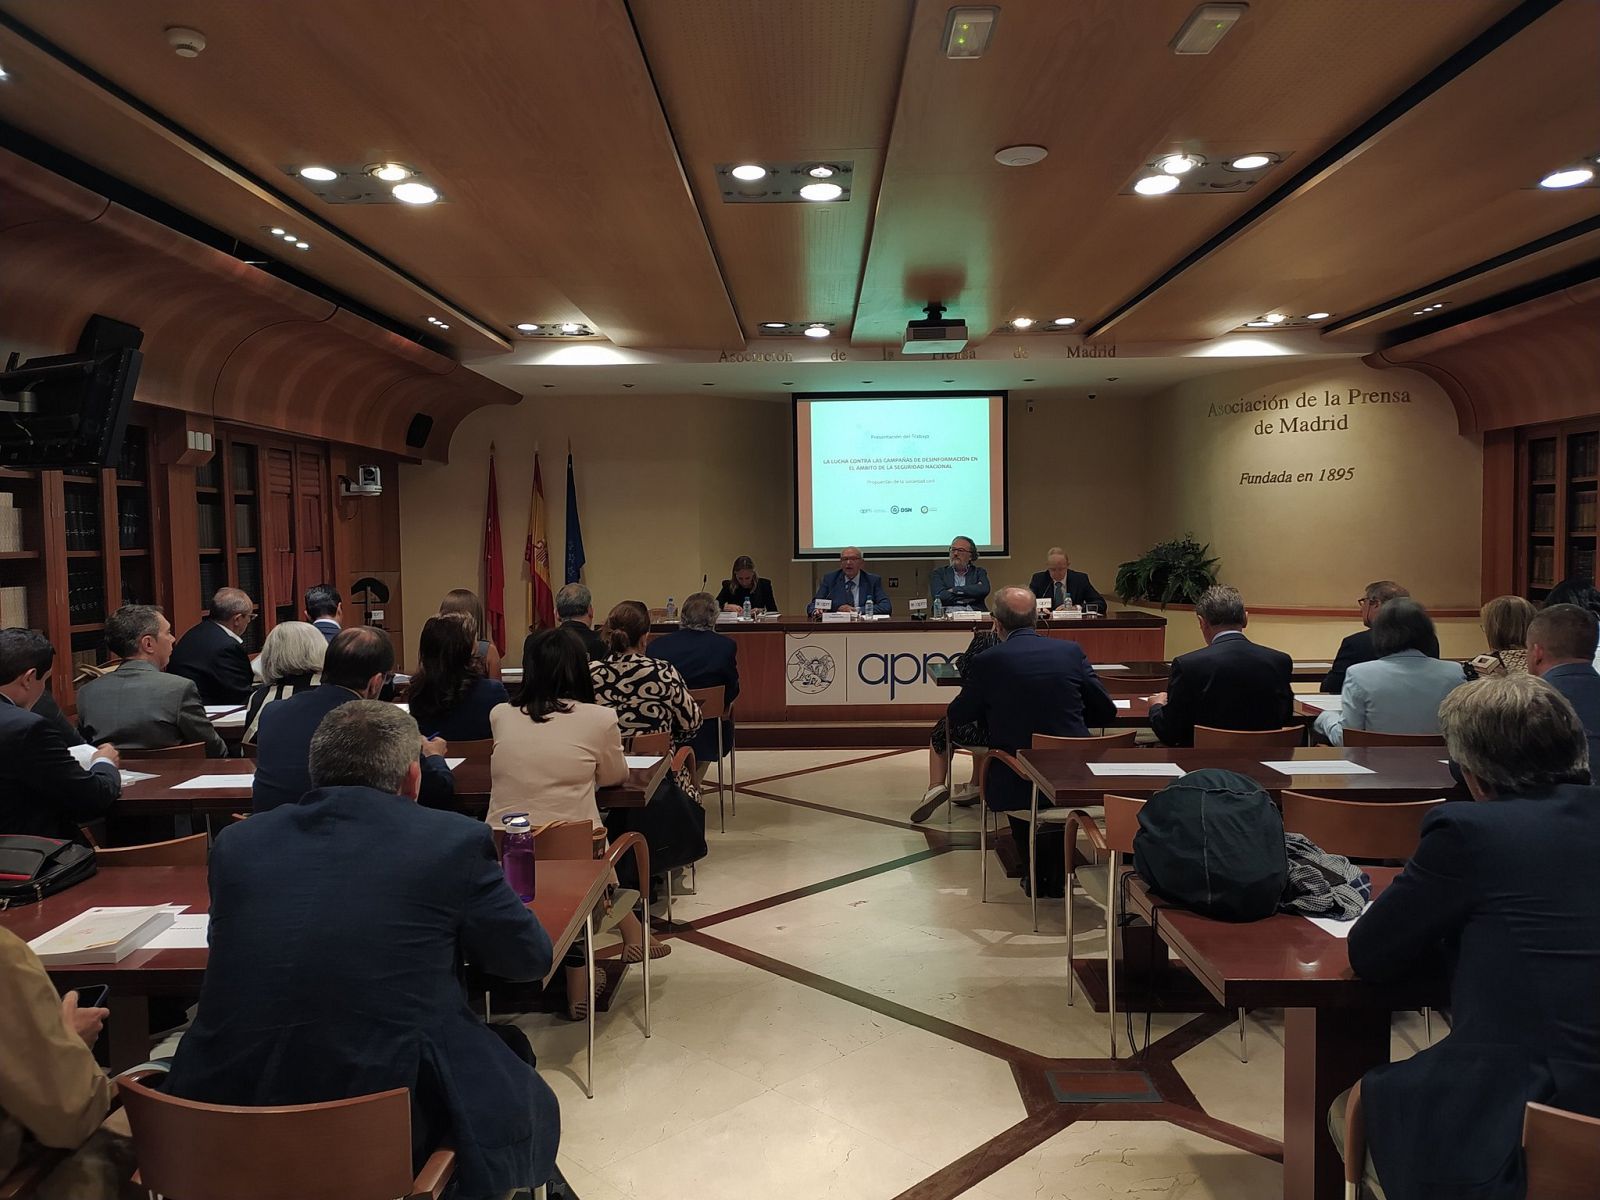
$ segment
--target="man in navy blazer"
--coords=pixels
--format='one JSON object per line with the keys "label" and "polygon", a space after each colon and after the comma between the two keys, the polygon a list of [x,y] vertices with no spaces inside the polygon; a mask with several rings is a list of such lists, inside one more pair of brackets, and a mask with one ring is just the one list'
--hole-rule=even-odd
{"label": "man in navy blazer", "polygon": [[832,611],[845,612],[856,611],[887,615],[891,612],[891,601],[883,589],[881,577],[862,571],[863,557],[858,547],[845,547],[840,554],[840,568],[825,575],[821,581],[813,600],[807,607],[808,615],[816,615],[816,601],[827,600],[832,602]]}
{"label": "man in navy blazer", "polygon": [[1592,613],[1576,604],[1558,604],[1544,608],[1531,621],[1527,632],[1528,672],[1541,678],[1565,697],[1575,710],[1587,736],[1591,776],[1600,771],[1600,674],[1593,665],[1600,624]]}
{"label": "man in navy blazer", "polygon": [[[1081,737],[1115,719],[1116,706],[1076,642],[1041,636],[1034,627],[1034,599],[1028,590],[1009,586],[995,594],[993,605],[994,630],[1001,643],[968,660],[960,691],[947,710],[949,728],[980,720],[988,726],[990,747],[1011,752],[1031,747],[1033,734]],[[988,764],[984,793],[989,807],[997,811],[1028,810],[1032,786],[1001,763]],[[1060,896],[1065,878],[1060,828],[1040,834],[1038,873],[1041,894]],[[1020,852],[1030,844],[1028,823],[1013,819],[1010,826]],[[930,812],[919,809],[913,819],[926,819]]]}
{"label": "man in navy blazer", "polygon": [[308,588],[303,599],[308,621],[320,631],[329,643],[342,631],[342,596],[331,584],[323,583]]}
{"label": "man in navy blazer", "polygon": [[1047,554],[1047,569],[1034,574],[1030,581],[1030,589],[1035,598],[1050,598],[1052,609],[1070,602],[1084,609],[1093,604],[1103,614],[1106,610],[1106,604],[1102,596],[1093,586],[1086,573],[1070,570],[1070,559],[1061,547],[1052,547]]}
{"label": "man in navy blazer", "polygon": [[947,563],[932,570],[929,580],[930,601],[938,601],[944,609],[985,609],[991,586],[985,569],[976,565],[978,555],[975,543],[969,537],[959,536],[952,539]]}
{"label": "man in navy blazer", "polygon": [[1238,590],[1217,585],[1204,592],[1194,607],[1207,646],[1172,660],[1167,691],[1151,696],[1148,717],[1155,734],[1168,746],[1192,746],[1196,724],[1228,730],[1261,730],[1285,727],[1293,716],[1292,659],[1282,652],[1250,642],[1243,634],[1249,618]]}
{"label": "man in navy blazer", "polygon": [[[1405,1061],[1375,1067],[1361,1083],[1371,1173],[1390,1200],[1472,1196],[1476,1200],[1510,1200],[1523,1194],[1520,1140],[1526,1102],[1533,1101],[1600,1118],[1600,891],[1590,884],[1600,853],[1600,789],[1590,785],[1586,735],[1570,705],[1548,685],[1524,673],[1470,682],[1452,691],[1440,707],[1440,722],[1449,752],[1475,802],[1441,804],[1424,818],[1419,845],[1403,871],[1356,923],[1347,940],[1351,968],[1362,978],[1384,983],[1421,973],[1449,975],[1452,1019],[1450,1035]],[[1344,1096],[1328,1114],[1336,1144],[1343,1130]]]}
{"label": "man in navy blazer", "polygon": [[[1378,611],[1390,599],[1410,597],[1409,590],[1391,579],[1370,583],[1357,603],[1364,629],[1346,637],[1341,641],[1330,669],[1320,685],[1320,692],[1336,695],[1342,692],[1345,677],[1350,667],[1373,661],[1379,657],[1373,643],[1371,625]],[[1425,652],[1431,657],[1439,657],[1436,639],[1432,649]]]}
{"label": "man in navy blazer", "polygon": [[505,883],[488,826],[463,814],[431,811],[414,804],[421,783],[416,722],[393,704],[352,700],[324,720],[309,748],[313,789],[301,799],[222,830],[210,857],[209,957],[195,1020],[180,1042],[164,1091],[181,1098],[223,1105],[272,1106],[326,1102],[398,1088],[411,1090],[413,1165],[444,1144],[458,1155],[453,1195],[476,1200],[542,1185],[553,1178],[560,1110],[549,1088],[503,1037],[470,1010],[458,972],[463,959],[477,970],[507,980],[539,981],[552,967],[552,944],[544,928]]}
{"label": "man in navy blazer", "polygon": [[245,592],[231,587],[219,589],[213,596],[207,618],[186,632],[178,641],[172,652],[166,671],[196,682],[202,704],[247,704],[255,681],[250,660],[243,644],[243,634],[256,616],[256,606]]}
{"label": "man in navy blazer", "polygon": [[[698,592],[684,599],[680,614],[679,631],[653,637],[648,641],[647,652],[652,657],[673,664],[691,690],[720,686],[724,688],[724,706],[730,706],[740,693],[736,641],[715,631],[718,608],[715,599],[709,592]],[[698,766],[714,765],[718,760],[718,739],[716,726],[704,722],[691,742]],[[734,727],[731,720],[723,718],[721,749],[725,755],[733,748]]]}
{"label": "man in navy blazer", "polygon": [[[344,630],[328,645],[320,685],[267,705],[261,711],[257,734],[257,757],[252,790],[252,808],[258,813],[298,801],[311,787],[309,756],[313,736],[326,716],[338,707],[356,700],[378,698],[394,668],[394,653],[386,632],[374,626],[357,626]],[[418,739],[422,750],[420,803],[433,809],[454,807],[454,778],[443,756],[447,748],[442,739]]]}

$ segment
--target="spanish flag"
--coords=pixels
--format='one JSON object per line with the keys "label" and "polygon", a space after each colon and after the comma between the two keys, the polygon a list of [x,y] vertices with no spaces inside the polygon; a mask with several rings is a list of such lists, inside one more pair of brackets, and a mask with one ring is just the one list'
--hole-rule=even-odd
{"label": "spanish flag", "polygon": [[548,542],[546,532],[546,511],[538,453],[536,449],[528,528],[524,553],[528,619],[531,629],[553,628],[556,624],[553,593],[550,584]]}

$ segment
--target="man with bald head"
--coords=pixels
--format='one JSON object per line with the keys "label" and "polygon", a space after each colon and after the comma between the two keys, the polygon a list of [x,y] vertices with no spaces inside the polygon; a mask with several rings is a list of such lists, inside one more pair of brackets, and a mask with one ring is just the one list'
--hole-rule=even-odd
{"label": "man with bald head", "polygon": [[1070,570],[1070,559],[1061,547],[1052,547],[1047,554],[1047,569],[1034,574],[1030,582],[1031,593],[1035,598],[1050,599],[1052,609],[1070,603],[1086,609],[1092,604],[1103,614],[1106,610],[1105,601],[1091,583],[1086,573]]}
{"label": "man with bald head", "polygon": [[815,615],[817,601],[830,600],[833,612],[860,612],[887,615],[891,612],[891,602],[883,588],[881,577],[862,570],[864,558],[858,547],[844,547],[840,553],[840,568],[823,576],[812,602],[807,607],[808,615]]}
{"label": "man with bald head", "polygon": [[256,605],[246,593],[236,588],[226,587],[215,592],[206,618],[185,633],[175,646],[167,669],[169,673],[193,680],[204,705],[247,704],[254,682],[250,660],[243,644],[243,635],[257,614]]}

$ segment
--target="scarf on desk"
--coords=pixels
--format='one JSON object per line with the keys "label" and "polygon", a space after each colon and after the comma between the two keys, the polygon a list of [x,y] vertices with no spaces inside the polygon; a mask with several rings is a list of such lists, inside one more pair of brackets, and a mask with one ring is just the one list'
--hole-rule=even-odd
{"label": "scarf on desk", "polygon": [[1303,835],[1287,832],[1284,836],[1288,865],[1288,881],[1279,904],[1279,911],[1351,921],[1362,913],[1371,897],[1371,879],[1345,857],[1327,853]]}

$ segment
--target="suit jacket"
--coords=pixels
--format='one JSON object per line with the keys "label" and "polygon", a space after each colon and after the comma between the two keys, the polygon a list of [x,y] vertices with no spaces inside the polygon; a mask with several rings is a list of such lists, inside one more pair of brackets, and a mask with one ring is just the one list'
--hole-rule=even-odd
{"label": "suit jacket", "polygon": [[1329,672],[1322,681],[1319,689],[1326,694],[1338,694],[1342,692],[1347,671],[1351,666],[1376,660],[1378,656],[1373,645],[1371,629],[1364,629],[1344,638],[1341,642]]}
{"label": "suit jacket", "polygon": [[[309,770],[309,745],[321,721],[334,708],[362,697],[348,688],[324,683],[268,705],[261,710],[257,730],[257,756],[252,791],[252,811],[259,813],[299,801],[312,787]],[[420,803],[431,808],[452,809],[454,802],[454,778],[442,755],[422,755],[422,779]]]}
{"label": "suit jacket", "polygon": [[[1090,726],[1105,726],[1115,719],[1116,706],[1076,642],[1045,637],[1028,627],[1014,631],[992,648],[964,658],[962,689],[948,707],[949,728],[980,721],[987,725],[989,746],[1012,752],[1030,747],[1034,733],[1058,736],[1088,736]],[[987,804],[997,810],[1027,809],[1030,802],[1031,786],[1007,767],[997,764],[989,769]]]}
{"label": "suit jacket", "polygon": [[342,626],[336,619],[328,617],[321,617],[311,622],[324,636],[329,643],[342,631]]}
{"label": "suit jacket", "polygon": [[[891,612],[892,604],[882,585],[882,577],[863,570],[858,573],[859,611],[887,615]],[[816,600],[831,600],[835,612],[843,605],[851,603],[849,586],[842,569],[834,569],[823,577],[811,603],[807,607],[808,615],[815,612],[814,604]]]}
{"label": "suit jacket", "polygon": [[198,742],[204,743],[206,757],[227,757],[227,746],[206,714],[193,681],[164,672],[148,661],[129,659],[110,672],[83,685],[77,692],[78,718],[88,741],[95,744],[110,742],[119,749],[152,750]]}
{"label": "suit jacket", "polygon": [[1377,1067],[1362,1082],[1369,1150],[1390,1200],[1447,1197],[1493,1200],[1520,1196],[1520,1138],[1525,1102],[1532,1100],[1600,1117],[1600,897],[1588,882],[1600,853],[1600,788],[1565,784],[1544,795],[1441,805],[1424,819],[1419,846],[1406,868],[1351,930],[1348,943],[1351,966],[1360,977],[1382,982],[1449,965],[1452,1024],[1449,1036],[1405,1061]]}
{"label": "suit jacket", "polygon": [[568,620],[561,622],[560,627],[572,631],[582,640],[590,661],[599,661],[608,657],[609,651],[604,638],[596,629],[580,621]]}
{"label": "suit jacket", "polygon": [[[730,706],[739,694],[739,677],[737,661],[737,644],[734,639],[709,630],[681,629],[675,632],[653,637],[645,648],[649,656],[674,665],[690,690],[720,686],[725,688],[724,703]],[[718,761],[717,726],[707,723],[702,725],[690,743],[693,747],[697,763],[714,764]],[[734,722],[725,716],[722,720],[722,749],[725,754],[733,748]]]}
{"label": "suit jacket", "polygon": [[84,843],[79,824],[100,818],[120,794],[120,772],[108,762],[98,761],[87,771],[74,760],[56,723],[0,697],[0,833],[36,835]]}
{"label": "suit jacket", "polygon": [[80,730],[65,717],[51,692],[46,690],[32,708],[33,712],[57,724],[68,746],[86,744]]}
{"label": "suit jacket", "polygon": [[1192,746],[1195,725],[1234,730],[1258,730],[1284,727],[1293,716],[1292,659],[1285,653],[1252,643],[1241,633],[1223,632],[1207,647],[1180,656],[1171,662],[1166,705],[1152,705],[1149,712],[1150,725],[1163,743],[1173,746]]}
{"label": "suit jacket", "polygon": [[[1081,607],[1091,603],[1098,604],[1102,612],[1106,612],[1106,602],[1094,587],[1085,573],[1069,569],[1063,582],[1068,599]],[[1030,581],[1030,589],[1036,598],[1053,598],[1054,583],[1047,570],[1035,573]]]}
{"label": "suit jacket", "polygon": [[505,883],[487,826],[462,814],[435,812],[368,787],[326,788],[222,831],[211,854],[209,958],[195,1020],[180,1044],[164,1091],[183,1098],[226,1105],[269,1106],[331,1101],[399,1087],[412,1089],[414,1157],[448,1140],[458,1155],[456,1187],[462,1197],[481,1198],[545,1181],[536,1171],[552,1162],[558,1129],[535,1118],[555,1107],[542,1081],[469,1007],[456,970],[462,959],[499,978],[539,981],[551,967],[553,947],[546,932]]}
{"label": "suit jacket", "polygon": [[729,604],[742,605],[747,596],[753,608],[775,613],[778,609],[770,580],[758,577],[753,588],[747,589],[739,586],[731,580],[724,580],[716,600],[719,608]]}
{"label": "suit jacket", "polygon": [[248,654],[228,630],[216,621],[205,619],[184,634],[175,647],[167,668],[169,673],[196,682],[202,704],[246,704],[255,681]]}
{"label": "suit jacket", "polygon": [[1561,665],[1549,668],[1542,678],[1565,697],[1573,706],[1587,735],[1591,775],[1600,774],[1600,673],[1587,663]]}
{"label": "suit jacket", "polygon": [[929,577],[929,601],[938,600],[945,609],[958,608],[983,609],[991,588],[989,578],[984,568],[976,564],[969,565],[964,586],[957,588],[955,568],[947,563],[933,569]]}
{"label": "suit jacket", "polygon": [[1445,697],[1467,679],[1459,663],[1431,658],[1419,650],[1407,650],[1372,661],[1353,665],[1346,674],[1339,713],[1325,712],[1317,718],[1316,729],[1334,745],[1342,745],[1344,728],[1401,734],[1437,734],[1440,730],[1438,712]]}

